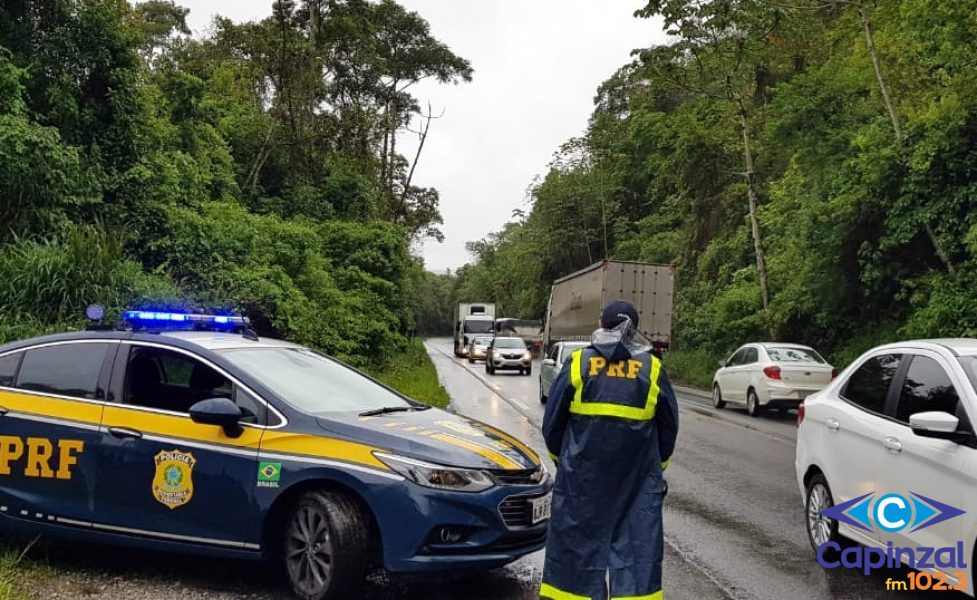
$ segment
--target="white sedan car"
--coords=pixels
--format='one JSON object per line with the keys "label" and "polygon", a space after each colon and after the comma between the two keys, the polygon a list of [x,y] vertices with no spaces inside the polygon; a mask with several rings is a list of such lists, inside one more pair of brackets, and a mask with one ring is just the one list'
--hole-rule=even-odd
{"label": "white sedan car", "polygon": [[821,390],[830,383],[836,372],[813,348],[796,344],[776,343],[751,343],[741,347],[722,363],[713,380],[713,403],[716,408],[724,408],[728,402],[746,405],[748,415],[757,416],[764,407],[795,408],[809,395]]}
{"label": "white sedan car", "polygon": [[[938,582],[973,596],[973,563],[977,524],[977,434],[977,339],[960,339],[905,342],[878,347],[862,355],[823,391],[808,398],[800,408],[795,463],[796,477],[805,502],[805,527],[822,567],[839,568],[838,547],[850,556],[877,561],[892,548],[896,560],[918,569],[914,581]],[[848,549],[839,545],[842,537],[862,544]],[[907,589],[903,580],[897,589]]]}

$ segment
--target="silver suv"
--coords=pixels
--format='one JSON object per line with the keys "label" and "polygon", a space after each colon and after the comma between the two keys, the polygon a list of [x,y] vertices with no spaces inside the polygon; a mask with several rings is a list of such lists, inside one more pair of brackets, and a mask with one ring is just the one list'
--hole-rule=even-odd
{"label": "silver suv", "polygon": [[532,375],[532,357],[523,339],[515,337],[495,337],[487,352],[486,363],[486,372],[491,375],[495,374],[496,370],[517,370],[524,375]]}

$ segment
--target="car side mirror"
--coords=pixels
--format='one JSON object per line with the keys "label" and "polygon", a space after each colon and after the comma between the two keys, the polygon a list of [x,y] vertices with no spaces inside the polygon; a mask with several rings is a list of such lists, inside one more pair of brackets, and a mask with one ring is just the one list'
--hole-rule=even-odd
{"label": "car side mirror", "polygon": [[191,420],[196,423],[219,426],[223,428],[228,437],[237,438],[242,434],[243,430],[240,424],[243,414],[240,408],[233,402],[226,398],[212,398],[195,403],[189,410]]}
{"label": "car side mirror", "polygon": [[719,368],[725,368],[727,365],[727,361],[723,360],[719,360],[721,361],[718,361]]}
{"label": "car side mirror", "polygon": [[547,358],[542,361],[542,365],[547,366],[553,367],[556,366],[556,361],[551,358]]}
{"label": "car side mirror", "polygon": [[920,436],[948,440],[960,443],[970,440],[974,437],[970,432],[959,430],[959,418],[946,412],[938,411],[930,411],[910,415],[910,426],[914,434]]}

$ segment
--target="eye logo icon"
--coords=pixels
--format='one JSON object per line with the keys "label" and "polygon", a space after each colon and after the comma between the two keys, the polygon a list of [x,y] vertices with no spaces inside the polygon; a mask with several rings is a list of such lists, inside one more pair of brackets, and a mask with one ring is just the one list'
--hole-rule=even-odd
{"label": "eye logo icon", "polygon": [[866,531],[876,530],[891,533],[906,530],[917,531],[962,515],[964,511],[910,491],[909,496],[897,494],[886,494],[876,497],[876,494],[867,494],[823,510],[821,514],[828,517]]}

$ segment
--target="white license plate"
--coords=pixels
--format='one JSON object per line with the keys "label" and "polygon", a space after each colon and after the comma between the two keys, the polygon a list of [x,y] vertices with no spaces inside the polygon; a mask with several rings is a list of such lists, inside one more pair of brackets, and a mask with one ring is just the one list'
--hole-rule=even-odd
{"label": "white license plate", "polygon": [[552,500],[552,494],[547,494],[547,495],[539,498],[533,499],[530,502],[532,509],[532,524],[534,525],[550,518],[551,516]]}

